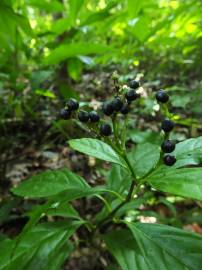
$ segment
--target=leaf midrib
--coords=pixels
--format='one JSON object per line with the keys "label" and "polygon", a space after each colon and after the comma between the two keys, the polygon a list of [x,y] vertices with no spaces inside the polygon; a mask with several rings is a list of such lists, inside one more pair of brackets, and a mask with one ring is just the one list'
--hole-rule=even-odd
{"label": "leaf midrib", "polygon": [[154,242],[156,241],[148,236],[150,235],[148,235],[143,231],[142,231],[139,229],[134,225],[138,232],[142,233],[145,237],[151,241],[157,246],[162,249],[163,248],[171,257],[175,258],[178,262],[184,265],[187,269],[188,270],[193,270],[188,267],[190,266],[188,266],[181,261],[180,262],[179,258],[172,254],[171,254],[169,250],[166,249],[168,248],[164,248],[159,244],[160,243]]}

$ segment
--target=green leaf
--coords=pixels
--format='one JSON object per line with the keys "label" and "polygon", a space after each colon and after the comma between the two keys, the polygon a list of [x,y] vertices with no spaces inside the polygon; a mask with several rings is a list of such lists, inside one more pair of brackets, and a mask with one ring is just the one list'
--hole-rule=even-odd
{"label": "green leaf", "polygon": [[59,35],[65,32],[66,31],[68,31],[70,27],[71,27],[69,18],[68,18],[64,17],[66,18],[61,18],[57,20],[55,20],[54,19],[53,24],[51,28],[51,31]]}
{"label": "green leaf", "polygon": [[48,210],[46,214],[52,216],[59,216],[68,218],[81,219],[78,213],[70,203],[66,202],[56,202],[55,204],[54,202]]}
{"label": "green leaf", "polygon": [[149,130],[144,131],[140,131],[136,129],[131,129],[127,131],[127,137],[137,144],[145,143],[148,142],[154,144],[160,145],[160,144],[162,140],[159,133]]}
{"label": "green leaf", "polygon": [[99,159],[118,164],[126,168],[127,168],[127,166],[124,160],[107,144],[101,141],[102,140],[88,138],[84,138],[82,139],[74,139],[69,141],[69,144],[71,148],[85,154],[95,157]]}
{"label": "green leaf", "polygon": [[67,67],[68,73],[72,79],[76,81],[80,79],[82,71],[83,65],[81,61],[77,58],[70,58],[69,60],[68,58]]}
{"label": "green leaf", "polygon": [[12,192],[17,195],[22,196],[26,196],[30,198],[47,197],[55,195],[64,191],[69,191],[70,195],[76,191],[77,193],[81,193],[87,191],[91,189],[89,185],[86,183],[84,179],[68,170],[69,169],[58,169],[60,170],[51,171],[47,171],[29,178],[29,180],[24,181],[17,187],[12,189]]}
{"label": "green leaf", "polygon": [[138,249],[137,252],[142,255],[149,265],[151,270],[155,269],[168,270],[166,269],[185,270],[187,269],[192,270],[200,270],[202,263],[202,237],[198,235],[176,228],[164,225],[155,224],[129,223],[128,222],[128,226],[133,234],[137,244]]}
{"label": "green leaf", "polygon": [[142,1],[138,0],[128,0],[128,12],[131,17],[135,18],[138,14],[141,9],[143,0]]}
{"label": "green leaf", "polygon": [[79,100],[79,96],[77,92],[76,94],[76,91],[68,85],[65,83],[61,83],[59,86],[59,91],[61,95],[64,99],[73,98],[77,99],[78,100]]}
{"label": "green leaf", "polygon": [[[140,253],[134,240],[133,236],[131,232],[127,230],[118,230],[120,231],[115,231],[111,232],[103,237],[107,246],[109,250],[116,259],[117,261],[120,265],[123,270],[153,270],[147,263],[144,258]],[[154,270],[159,269],[158,267]]]}
{"label": "green leaf", "polygon": [[104,10],[94,13],[90,14],[84,22],[83,21],[81,25],[88,25],[99,22],[100,21],[102,21],[106,19],[111,16],[110,12],[108,10],[106,11],[107,10],[102,11]]}
{"label": "green leaf", "polygon": [[31,6],[39,8],[40,10],[44,10],[44,11],[53,13],[54,12],[63,12],[64,10],[64,6],[61,2],[57,0],[53,0],[49,1],[43,0],[37,1],[39,0],[29,0],[29,6]]}
{"label": "green leaf", "polygon": [[88,43],[82,42],[84,43],[78,42],[76,43],[72,43],[58,46],[57,48],[51,51],[50,55],[47,56],[44,60],[45,64],[57,64],[62,61],[71,57],[74,57],[82,55],[101,54],[106,53],[111,49],[107,46],[99,44]]}
{"label": "green leaf", "polygon": [[195,168],[169,169],[165,166],[162,166],[156,171],[147,178],[147,182],[152,185],[155,189],[181,196],[195,199],[202,200],[202,169],[200,168]]}
{"label": "green leaf", "polygon": [[177,160],[175,167],[181,167],[187,165],[195,165],[199,164],[202,160],[202,136],[197,138],[192,138],[179,143],[176,146],[176,148],[173,154],[176,156]]}
{"label": "green leaf", "polygon": [[54,93],[48,90],[42,89],[36,89],[35,92],[35,94],[46,97],[50,98],[55,99],[56,97]]}
{"label": "green leaf", "polygon": [[111,169],[107,178],[107,188],[111,190],[113,190],[119,193],[123,193],[125,190],[129,188],[131,181],[131,176],[129,172],[121,166],[117,164],[113,164],[112,168]]}
{"label": "green leaf", "polygon": [[16,240],[5,240],[0,243],[0,249],[5,250],[1,255],[0,266],[0,270],[18,270],[27,269],[32,270],[37,269],[46,270],[53,269],[55,270],[60,269],[61,265],[72,250],[72,246],[70,242],[67,242],[67,240],[75,231],[81,224],[81,222],[68,223],[66,222],[57,222],[55,223],[49,223],[41,224],[33,228],[22,236],[19,243],[18,242],[16,246]]}
{"label": "green leaf", "polygon": [[143,143],[145,144],[140,144],[130,152],[129,157],[129,158],[134,169],[137,177],[141,177],[145,176],[148,172],[156,166],[159,160],[160,156],[160,147],[156,145],[154,145],[150,143]]}
{"label": "green leaf", "polygon": [[84,3],[84,0],[69,0],[70,11],[69,14],[69,16],[70,14],[69,19],[72,25],[74,25],[76,21],[78,14]]}

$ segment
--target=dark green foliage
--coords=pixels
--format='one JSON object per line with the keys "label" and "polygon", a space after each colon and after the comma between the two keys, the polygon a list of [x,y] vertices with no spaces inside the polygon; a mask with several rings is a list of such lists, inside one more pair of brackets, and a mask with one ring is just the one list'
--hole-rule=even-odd
{"label": "dark green foliage", "polygon": [[1,182],[0,191],[0,270],[55,270],[68,269],[145,270],[201,270],[202,260],[202,237],[185,229],[201,232],[202,220],[200,205],[202,198],[202,137],[197,137],[201,132],[201,118],[202,88],[200,76],[202,68],[201,53],[201,22],[202,6],[199,0],[174,1],[102,0],[31,0],[27,1],[1,0],[0,5],[0,173]]}

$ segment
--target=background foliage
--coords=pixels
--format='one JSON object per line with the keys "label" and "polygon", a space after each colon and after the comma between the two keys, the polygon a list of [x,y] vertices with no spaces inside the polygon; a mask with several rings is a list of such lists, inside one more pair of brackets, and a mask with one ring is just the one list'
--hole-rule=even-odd
{"label": "background foliage", "polygon": [[[128,188],[131,181],[122,183],[123,178],[131,180],[124,168],[125,164],[115,153],[107,148],[105,152],[99,153],[100,144],[96,144],[96,152],[91,152],[91,156],[115,163],[108,173],[109,165],[75,153],[66,146],[66,139],[83,137],[88,133],[76,122],[59,120],[58,112],[67,98],[72,97],[82,100],[81,106],[94,106],[112,93],[111,75],[116,69],[119,74],[119,81],[124,85],[129,79],[139,78],[143,86],[141,99],[133,111],[134,115],[129,124],[129,129],[126,135],[129,149],[134,144],[139,144],[131,159],[139,177],[145,173],[145,166],[140,162],[143,150],[147,149],[146,169],[151,170],[152,162],[160,158],[156,147],[160,144],[159,127],[159,107],[154,98],[154,92],[161,87],[168,90],[177,127],[171,138],[180,141],[190,137],[200,137],[202,130],[201,120],[202,86],[201,74],[202,66],[201,58],[202,52],[202,5],[200,0],[42,0],[0,0],[0,7],[0,175],[1,181],[0,192],[0,239],[6,239],[3,249],[10,250],[15,244],[14,240],[7,239],[6,234],[12,239],[24,226],[25,234],[22,236],[28,248],[21,246],[17,248],[14,264],[8,269],[14,269],[20,260],[27,269],[34,269],[37,259],[41,266],[47,264],[48,269],[59,269],[66,255],[72,252],[73,246],[70,241],[66,243],[64,239],[71,237],[83,221],[78,214],[86,212],[90,215],[95,215],[98,222],[106,213],[106,208],[102,209],[96,198],[108,189],[123,195],[124,190]],[[189,182],[176,175],[175,171],[170,170],[165,176],[166,186],[161,187],[161,171],[149,178],[149,183],[161,192],[146,191],[143,199],[132,204],[128,203],[117,215],[122,215],[124,209],[129,211],[129,218],[133,220],[141,213],[144,218],[153,217],[159,222],[178,227],[185,227],[201,233],[202,218],[201,203],[180,196],[201,200],[200,168],[195,168],[190,179],[197,182],[198,190]],[[49,208],[51,201],[44,203],[43,198],[58,194],[56,192],[65,192],[72,200],[95,193],[97,197],[92,200],[86,199],[73,205],[61,203],[58,208],[49,209],[48,216],[55,221],[53,216],[78,219],[66,227],[65,223],[40,224],[33,228],[31,225],[39,220],[40,214]],[[189,164],[199,167],[202,161],[201,138],[191,139],[179,144],[175,151],[178,160],[175,169]],[[114,241],[117,237],[117,232],[112,232],[105,236],[106,244],[123,269],[128,269],[137,247],[132,245],[126,246],[121,240],[114,247]],[[141,225],[130,225],[130,233],[124,229],[119,232],[129,241],[134,237],[141,243],[144,249],[153,236],[147,234],[147,226]],[[66,178],[62,178],[64,170],[56,170],[52,176],[53,182],[59,178],[57,188],[52,188],[47,172],[43,172],[41,177],[35,178],[35,174],[46,169],[56,169],[67,166],[82,177],[65,169]],[[67,267],[84,267],[89,260],[95,265],[94,258],[101,257],[87,254],[84,259],[80,250],[80,260],[73,258]],[[16,195],[28,196],[33,192],[32,198],[37,198],[38,207],[36,201],[19,199],[8,191],[27,177],[31,178],[14,191]],[[47,252],[47,245],[56,247],[58,260],[52,265],[38,259],[46,255],[50,260],[54,258],[51,247]],[[163,245],[164,233],[172,233],[164,226],[160,240],[155,238],[154,248],[160,255],[159,242],[167,251],[169,246]],[[76,140],[72,140],[69,145],[78,151],[82,149]],[[113,194],[107,194],[107,200],[116,206],[118,199],[113,201]],[[105,176],[107,180],[105,189],[96,189],[97,184],[102,184]],[[139,208],[144,200],[148,201],[146,209],[141,212]],[[84,154],[90,143],[81,140]],[[185,246],[189,252],[188,236],[185,231]],[[145,259],[141,255],[139,259],[146,270]],[[148,237],[140,239],[140,231],[144,231]],[[120,246],[125,247],[121,254],[116,250]],[[174,175],[178,181],[171,186]],[[33,244],[32,240],[36,235],[40,236]],[[184,168],[184,176],[191,168]],[[196,261],[192,269],[199,269]],[[32,221],[25,226],[28,216]],[[176,195],[163,194],[162,192],[171,192]],[[40,241],[41,236],[45,238],[47,242]],[[6,269],[3,261],[0,269]],[[128,258],[123,254],[128,249]],[[108,269],[119,269],[112,265]],[[166,258],[173,255],[165,253]],[[176,265],[175,259],[169,261]],[[156,230],[154,225],[150,233]],[[34,192],[32,183],[36,184]],[[40,187],[43,181],[44,189]],[[185,269],[183,265],[178,269]],[[88,179],[88,184],[83,178]]]}

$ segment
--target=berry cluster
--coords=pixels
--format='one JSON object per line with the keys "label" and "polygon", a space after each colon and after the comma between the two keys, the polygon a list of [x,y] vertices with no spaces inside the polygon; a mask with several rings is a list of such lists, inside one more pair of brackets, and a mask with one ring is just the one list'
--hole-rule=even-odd
{"label": "berry cluster", "polygon": [[[161,150],[168,155],[165,155],[163,159],[164,163],[168,166],[171,166],[175,164],[176,160],[175,156],[167,154],[173,152],[175,149],[175,142],[171,140],[168,139],[164,141],[163,142],[161,145]],[[169,133],[170,132],[172,131],[174,127],[174,123],[172,120],[168,119],[164,119],[161,125],[161,128],[165,133],[167,137]],[[161,103],[165,103],[168,102],[169,98],[169,95],[163,90],[159,90],[156,94],[156,100]]]}
{"label": "berry cluster", "polygon": [[[102,106],[102,112],[104,115],[113,117],[114,116],[119,112],[124,115],[128,114],[130,110],[130,104],[140,96],[136,93],[136,89],[140,86],[139,82],[135,80],[131,80],[129,84],[129,88],[125,94],[125,97],[117,95],[110,101],[105,101]],[[90,112],[83,110],[79,110],[77,114],[77,118],[78,118],[80,122],[88,124],[94,124],[99,122],[100,120],[100,115],[95,111],[90,111]],[[66,103],[66,107],[61,110],[60,114],[62,119],[69,119],[74,116],[73,115],[73,111],[77,111],[79,108],[79,102],[74,99],[69,99]],[[104,136],[108,136],[112,135],[112,129],[110,124],[102,122],[101,124],[100,122],[99,129],[100,135]]]}
{"label": "berry cluster", "polygon": [[[91,129],[96,132],[97,135],[102,136],[108,136],[112,135],[112,128],[110,124],[103,121],[97,111],[91,111],[79,110],[79,104],[77,100],[71,98],[66,102],[66,106],[61,110],[60,114],[62,119],[68,119],[76,117],[80,122],[84,123]],[[127,90],[124,95],[117,93],[112,100],[103,102],[101,110],[104,115],[112,117],[113,122],[118,113],[121,113],[122,115],[126,115],[130,112],[131,106],[132,101],[136,100],[140,96],[135,90],[140,87],[139,81],[133,80],[129,82]],[[175,164],[176,160],[175,156],[169,154],[175,150],[175,142],[169,139],[169,133],[173,130],[174,126],[174,122],[169,119],[164,119],[161,125],[161,129],[165,132],[165,139],[161,145],[162,152],[167,154],[163,158],[164,163],[168,166],[171,166]],[[156,94],[156,100],[160,103],[165,103],[169,101],[169,95],[163,90],[159,90]]]}

